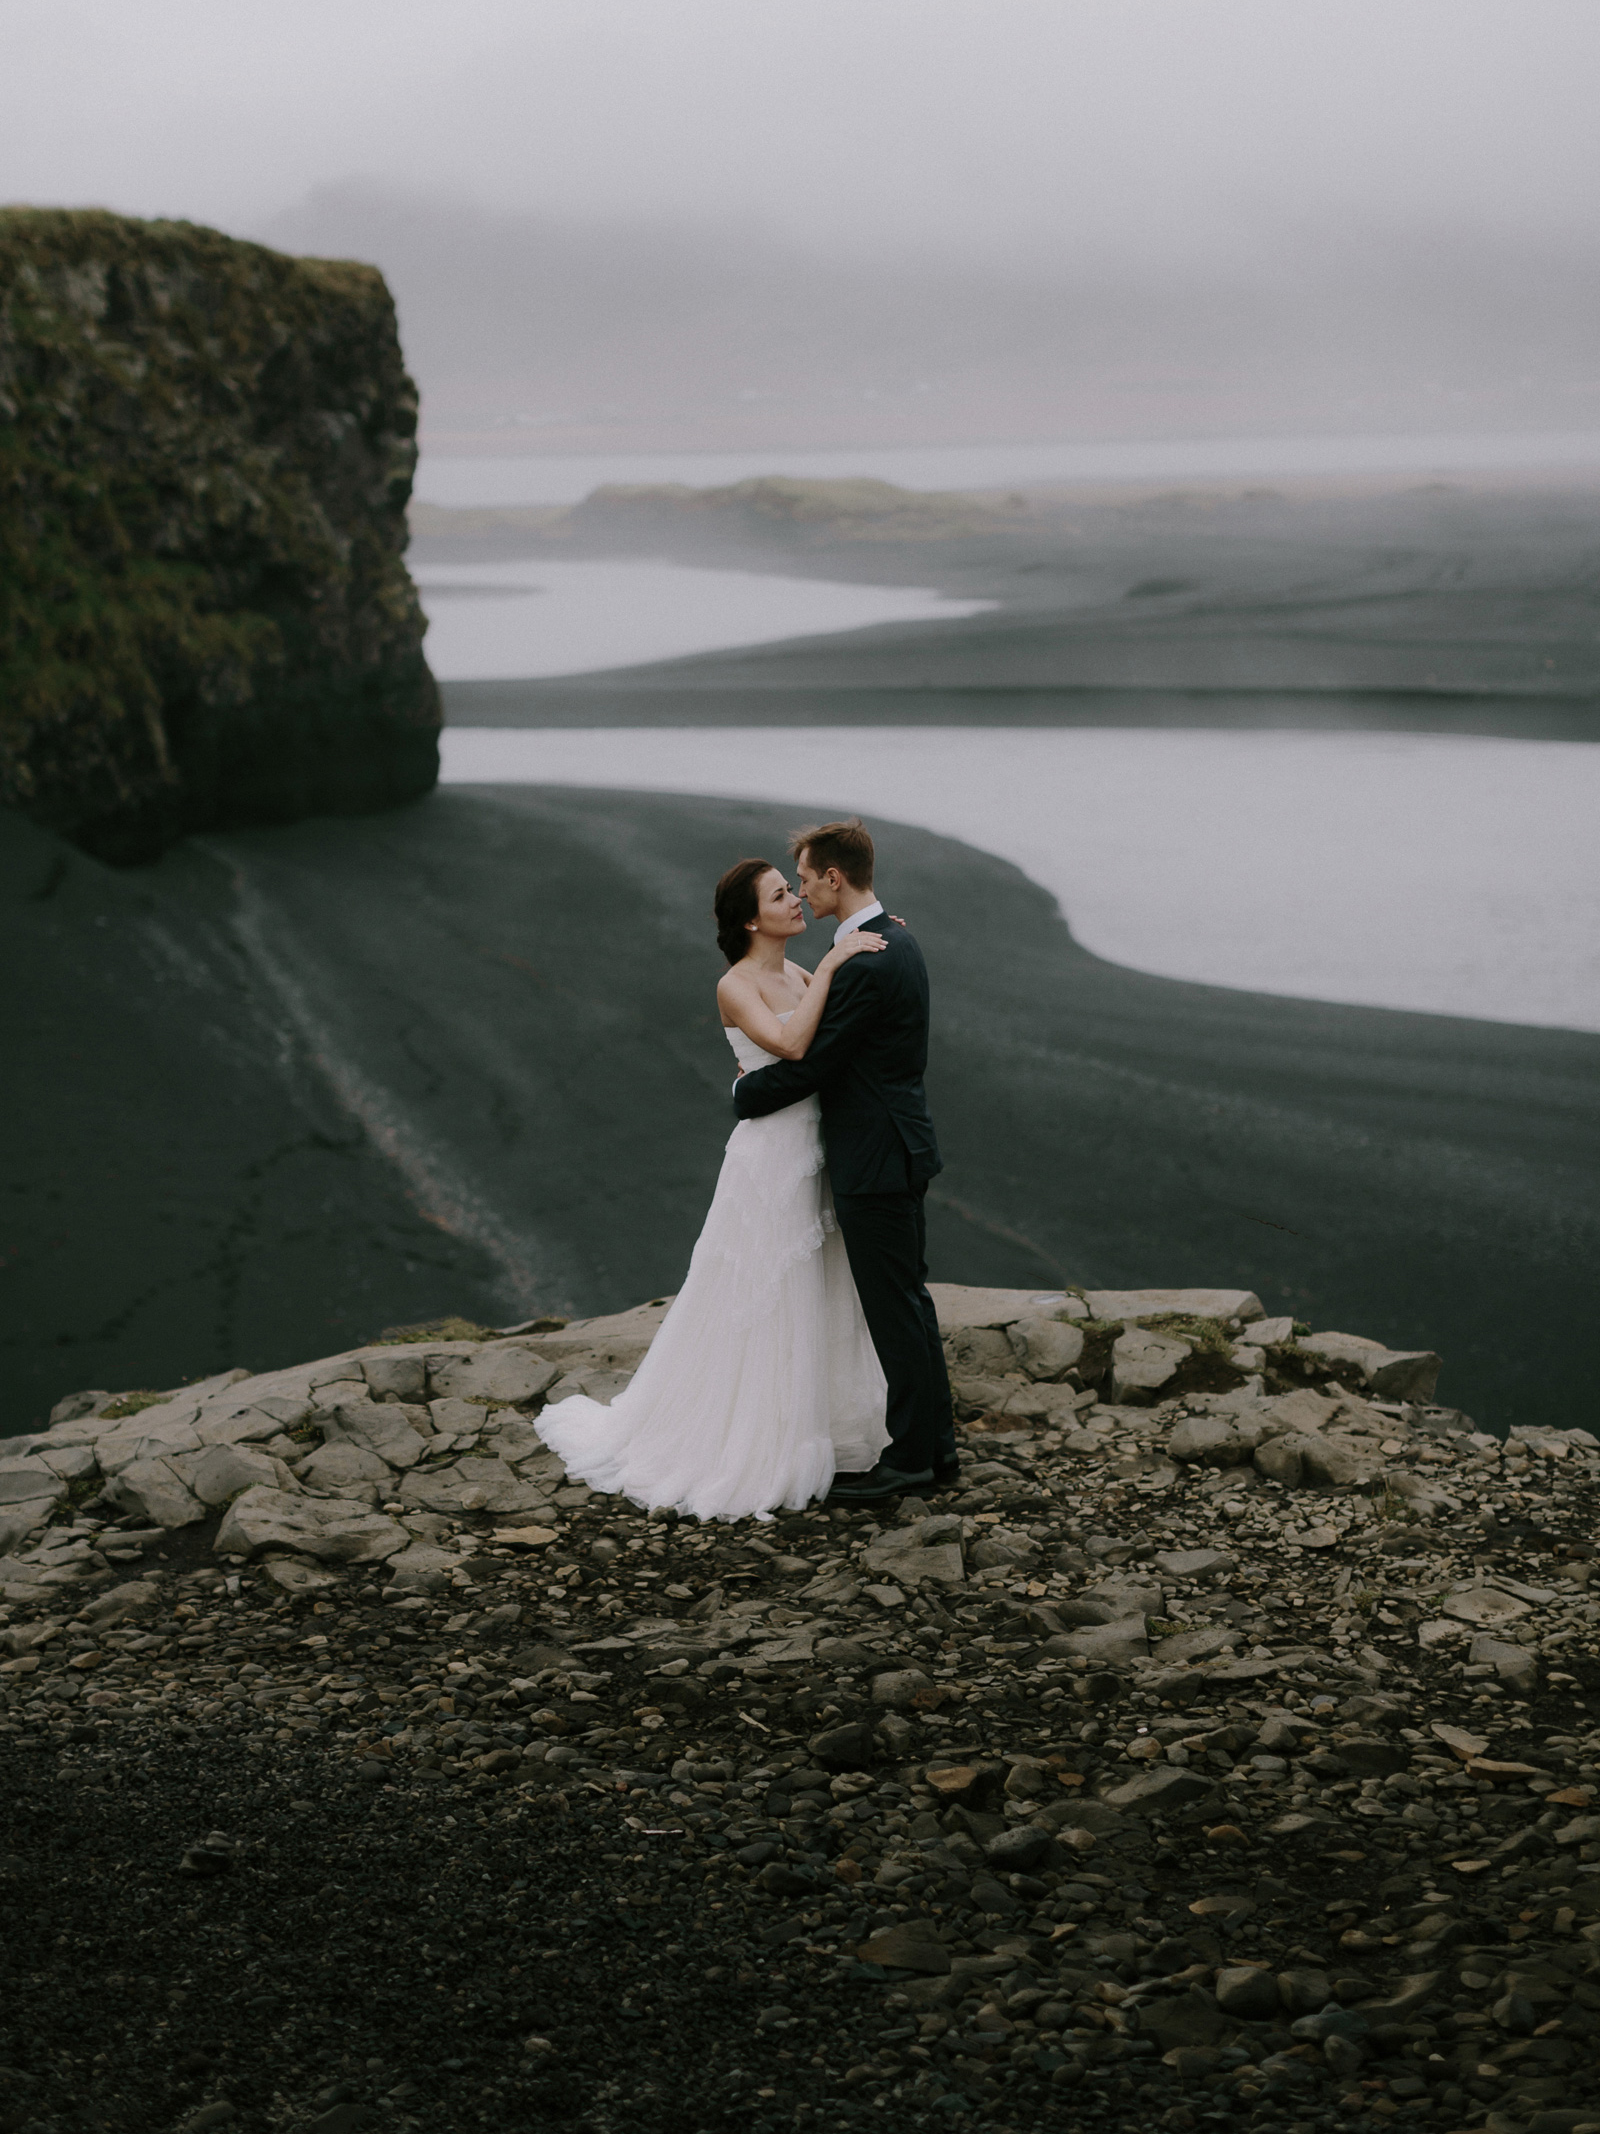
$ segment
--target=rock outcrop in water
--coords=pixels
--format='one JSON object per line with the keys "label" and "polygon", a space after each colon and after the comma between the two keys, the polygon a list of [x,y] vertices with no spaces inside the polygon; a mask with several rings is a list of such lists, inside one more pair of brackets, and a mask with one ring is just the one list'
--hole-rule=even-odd
{"label": "rock outcrop in water", "polygon": [[[1593,2127],[1600,2062],[1600,1606],[1589,1594],[1600,1445],[1584,1430],[1520,1428],[1503,1444],[1430,1400],[1438,1358],[1271,1322],[1245,1291],[1041,1293],[939,1286],[935,1294],[964,1414],[959,1482],[938,1499],[707,1526],[599,1495],[563,1476],[531,1419],[570,1389],[609,1397],[643,1357],[664,1307],[491,1337],[458,1322],[267,1376],[230,1375],[167,1395],[71,1396],[54,1426],[0,1463],[0,1489],[51,1520],[0,1566],[0,1770],[11,1775],[14,2084],[41,2125],[89,2086],[112,2125],[356,2126],[377,2103],[398,2128],[465,2123],[488,2096],[503,2123],[584,2117],[616,2134],[725,2125],[728,2098],[761,2134],[795,2122],[931,2125],[1193,2129],[1228,2116],[1261,2134],[1401,2124],[1553,2134]],[[143,1992],[212,1954],[203,2053],[180,2024],[152,2036]]]}
{"label": "rock outcrop in water", "polygon": [[437,774],[438,695],[422,653],[423,617],[403,560],[415,443],[417,396],[402,362],[391,298],[376,269],[347,261],[293,259],[189,224],[140,222],[100,212],[15,209],[0,212],[0,800],[110,861],[147,859],[189,828],[383,808],[429,790]]}

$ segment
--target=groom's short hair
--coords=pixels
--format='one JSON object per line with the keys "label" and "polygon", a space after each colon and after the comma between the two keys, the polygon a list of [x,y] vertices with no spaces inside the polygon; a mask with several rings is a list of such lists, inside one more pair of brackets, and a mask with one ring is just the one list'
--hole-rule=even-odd
{"label": "groom's short hair", "polygon": [[813,873],[820,874],[835,868],[854,889],[869,889],[873,884],[875,855],[872,837],[858,817],[797,830],[790,837],[790,853],[797,861],[805,857]]}

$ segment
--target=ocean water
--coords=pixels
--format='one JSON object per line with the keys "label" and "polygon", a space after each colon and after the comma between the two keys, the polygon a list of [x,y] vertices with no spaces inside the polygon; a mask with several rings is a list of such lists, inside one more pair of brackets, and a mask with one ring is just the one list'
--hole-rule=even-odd
{"label": "ocean water", "polygon": [[1462,736],[993,728],[536,730],[453,727],[442,736],[445,782],[575,785],[779,800],[802,818],[854,811],[956,837],[1014,863],[1056,898],[1079,942],[1102,958],[1156,975],[1298,997],[1600,1032],[1600,869],[1594,862],[1600,810],[1600,747]]}
{"label": "ocean water", "polygon": [[737,453],[451,456],[423,451],[414,488],[419,499],[442,505],[520,506],[575,503],[606,483],[682,483],[694,487],[721,486],[757,476],[872,477],[911,489],[946,490],[1007,488],[1078,481],[1273,480],[1299,476],[1391,473],[1423,479],[1500,471],[1600,468],[1600,431],[1589,432],[1138,440],[1027,445],[853,448],[829,451],[767,450]]}
{"label": "ocean water", "polygon": [[522,561],[417,565],[412,569],[429,619],[428,660],[439,680],[532,679],[646,663],[712,650],[905,621],[946,620],[978,612],[993,602],[947,598],[934,590],[867,586],[647,561]]}

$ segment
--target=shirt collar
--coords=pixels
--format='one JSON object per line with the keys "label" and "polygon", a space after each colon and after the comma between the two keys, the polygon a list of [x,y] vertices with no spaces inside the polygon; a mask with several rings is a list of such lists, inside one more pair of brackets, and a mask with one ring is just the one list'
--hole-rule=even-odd
{"label": "shirt collar", "polygon": [[840,923],[836,930],[834,938],[835,943],[861,927],[869,919],[882,915],[884,908],[881,902],[873,901]]}

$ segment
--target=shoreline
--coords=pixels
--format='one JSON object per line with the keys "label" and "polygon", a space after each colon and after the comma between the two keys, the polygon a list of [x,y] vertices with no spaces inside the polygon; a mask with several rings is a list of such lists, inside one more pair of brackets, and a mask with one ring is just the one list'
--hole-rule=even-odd
{"label": "shoreline", "polygon": [[430,513],[430,525],[458,524],[458,537],[418,536],[413,551],[423,561],[627,556],[934,589],[996,605],[968,618],[876,627],[544,680],[442,684],[455,724],[1087,723],[1383,728],[1600,739],[1600,654],[1593,627],[1594,516],[1588,491],[1410,491],[1354,496],[1156,494],[1081,507],[1054,500],[931,496],[854,483],[770,483],[712,492],[613,492],[515,529],[512,514]]}
{"label": "shoreline", "polygon": [[672,671],[677,662],[652,667],[538,680],[477,680],[440,683],[446,726],[495,728],[672,728],[949,726],[993,729],[1126,728],[1207,731],[1386,732],[1592,743],[1600,740],[1600,702],[1483,693],[1310,691],[1158,690],[975,685],[966,689],[913,684],[877,688],[782,681],[722,684],[714,678],[685,681]]}
{"label": "shoreline", "polygon": [[[74,1384],[171,1384],[181,1372],[264,1366],[448,1310],[499,1325],[540,1310],[604,1310],[676,1288],[702,1221],[728,1130],[726,1046],[715,1024],[708,887],[737,852],[782,850],[791,812],[770,805],[576,790],[450,788],[401,813],[214,836],[129,879],[8,824],[7,910],[32,1012],[5,1051],[12,1104],[39,1128],[10,1167],[24,1249],[6,1276],[31,1340],[8,1351],[6,1425],[27,1430]],[[1231,1280],[1258,1285],[1270,1310],[1317,1309],[1387,1339],[1422,1329],[1450,1359],[1444,1395],[1492,1425],[1590,1417],[1587,1268],[1600,1258],[1600,1038],[1386,1010],[1340,1008],[1142,976],[1101,962],[1076,944],[1049,896],[1009,866],[952,840],[890,825],[879,840],[883,875],[916,922],[939,1003],[929,1078],[947,1166],[929,1215],[933,1270],[998,1284]],[[74,1236],[96,1240],[87,1275]]]}

